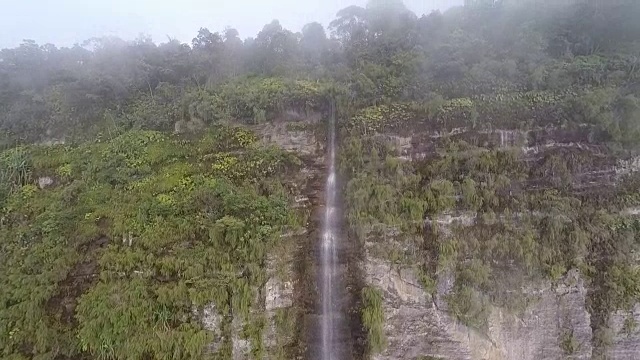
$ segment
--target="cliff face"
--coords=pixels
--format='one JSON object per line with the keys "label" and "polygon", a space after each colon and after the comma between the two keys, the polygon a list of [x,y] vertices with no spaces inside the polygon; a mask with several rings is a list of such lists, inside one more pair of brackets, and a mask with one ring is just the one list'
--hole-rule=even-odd
{"label": "cliff face", "polygon": [[[386,346],[382,352],[372,355],[372,359],[443,359],[486,360],[591,359],[596,357],[593,320],[590,305],[595,280],[584,276],[577,268],[569,269],[553,281],[543,277],[525,278],[517,268],[503,267],[493,275],[504,293],[517,294],[524,304],[516,309],[488,300],[484,304],[485,320],[481,327],[461,321],[458,309],[449,306],[459,275],[453,266],[438,268],[432,287],[426,287],[418,260],[410,256],[401,262],[389,256],[390,247],[405,253],[414,252],[415,243],[430,241],[413,235],[409,236],[393,226],[386,226],[384,230],[370,228],[366,233],[360,265],[366,284],[382,291]],[[296,204],[305,219],[303,227],[282,234],[285,246],[269,256],[267,281],[261,293],[266,323],[264,335],[265,358],[274,359],[307,356],[316,304],[313,298],[317,290],[313,286],[313,251],[318,235],[313,214],[321,204],[324,145],[324,132],[318,114],[306,117],[290,118],[252,128],[264,141],[296,153],[304,160],[305,167],[291,182]],[[554,156],[579,159],[563,174],[530,171],[530,176],[512,182],[510,188],[513,194],[554,189],[569,181],[572,194],[600,194],[613,192],[624,177],[638,172],[639,160],[630,155],[613,154],[605,145],[593,140],[591,129],[578,127],[573,129],[493,130],[480,131],[466,128],[455,128],[448,131],[406,130],[372,135],[388,145],[397,160],[417,167],[437,157],[443,143],[462,140],[477,147],[473,152],[503,151],[517,153],[519,160],[532,168]],[[609,340],[604,352],[607,359],[635,359],[640,347],[640,331],[629,325],[640,320],[640,305],[631,310],[612,310],[606,318]],[[459,237],[479,231],[482,213],[464,209],[457,209],[424,219],[425,226],[435,228],[442,237]],[[496,223],[511,223],[519,219],[545,217],[543,212],[532,209],[517,213],[501,212],[495,214]],[[239,335],[234,338],[234,358],[245,358],[252,347]],[[619,211],[632,218],[638,214],[636,208],[626,208]]]}
{"label": "cliff face", "polygon": [[[482,331],[461,324],[448,312],[445,304],[438,300],[447,294],[440,291],[434,297],[423,290],[415,275],[408,269],[395,269],[379,259],[368,258],[367,271],[367,281],[384,292],[385,330],[388,340],[388,348],[374,359],[417,359],[427,356],[436,358],[461,360],[546,359],[591,359],[591,345],[592,331],[590,327],[590,316],[585,306],[586,292],[583,282],[575,273],[567,276],[557,285],[546,284],[542,287],[527,290],[536,293],[537,301],[526,310],[524,314],[516,315],[497,307],[491,307],[488,322],[488,331]],[[578,347],[568,355],[563,341],[568,336],[572,336]],[[616,358],[632,360],[633,356]],[[446,282],[452,279],[440,279]]]}
{"label": "cliff face", "polygon": [[[496,254],[491,282],[497,283],[500,293],[515,295],[523,299],[517,309],[501,305],[494,299],[497,293],[483,294],[483,289],[473,288],[472,292],[483,298],[485,320],[480,327],[460,321],[459,308],[449,307],[449,301],[461,273],[456,271],[456,264],[438,267],[433,276],[434,283],[425,287],[420,249],[430,244],[436,247],[435,253],[443,251],[436,239],[425,236],[424,240],[405,234],[392,225],[381,231],[371,228],[364,230],[366,255],[362,265],[365,270],[367,284],[380,290],[383,294],[384,332],[387,340],[386,349],[371,357],[375,359],[527,360],[584,359],[601,358],[622,360],[639,358],[640,332],[634,324],[640,320],[639,304],[625,311],[613,308],[605,315],[607,338],[605,346],[594,337],[594,331],[599,329],[592,317],[595,294],[601,286],[596,277],[586,277],[576,268],[567,269],[556,279],[520,276],[522,271],[512,260],[501,264],[501,254]],[[638,171],[638,160],[629,154],[613,154],[603,145],[593,140],[591,130],[586,127],[573,129],[501,130],[479,131],[461,128],[443,132],[409,130],[373,135],[389,145],[396,159],[417,166],[430,162],[438,157],[439,143],[460,140],[479,147],[475,152],[495,150],[516,153],[520,162],[532,168],[552,157],[588,160],[575,162],[565,174],[530,171],[529,177],[510,182],[509,194],[531,193],[559,188],[567,181],[567,192],[587,202],[586,198],[615,193],[618,184]],[[460,245],[485,230],[484,214],[459,208],[425,219],[425,229],[432,229],[439,238],[457,238]],[[550,215],[530,208],[519,212],[495,212],[492,222],[493,226],[519,227],[521,223]],[[634,208],[609,209],[610,212],[633,218],[638,214]],[[555,218],[571,223],[571,214],[557,214]],[[473,262],[473,257],[457,260],[459,264]],[[404,255],[390,256],[389,247]]]}
{"label": "cliff face", "polygon": [[[263,143],[274,145],[296,154],[304,162],[301,171],[290,179],[295,201],[294,206],[300,214],[300,228],[282,235],[283,245],[270,254],[268,269],[268,279],[263,290],[265,298],[264,306],[267,330],[264,334],[265,359],[317,359],[321,356],[320,325],[322,305],[319,282],[322,272],[321,255],[322,223],[326,205],[325,182],[327,174],[326,152],[328,123],[324,120],[332,114],[308,113],[290,109],[283,112],[275,122],[256,126],[251,129],[261,136]],[[358,295],[362,285],[362,272],[356,259],[363,258],[356,244],[348,242],[342,233],[341,195],[338,195],[336,231],[340,239],[337,248],[336,278],[346,285],[336,290],[333,305],[336,316],[333,320],[336,351],[333,355],[345,360],[363,358],[363,335],[359,318]]]}
{"label": "cliff face", "polygon": [[318,225],[314,215],[319,205],[321,194],[321,184],[323,173],[324,145],[324,128],[321,123],[322,113],[305,113],[290,109],[283,112],[276,121],[251,127],[261,138],[262,142],[282,148],[295,154],[303,160],[302,170],[294,177],[290,179],[290,188],[295,202],[292,206],[297,209],[300,219],[299,228],[284,232],[281,236],[282,245],[269,254],[267,269],[268,278],[262,292],[264,297],[265,329],[263,340],[265,359],[291,359],[306,353],[309,314],[314,311],[313,298],[313,249],[319,236],[315,233]]}
{"label": "cliff face", "polygon": [[640,353],[640,331],[630,331],[626,329],[625,323],[636,323],[640,322],[640,305],[636,304],[630,312],[621,311],[617,311],[611,314],[609,325],[615,335],[613,341],[611,348],[607,352],[607,357],[611,359],[636,359]]}
{"label": "cliff face", "polygon": [[[208,353],[219,353],[224,346],[230,346],[231,359],[237,360],[254,358],[273,359],[292,359],[306,353],[308,318],[313,311],[313,248],[319,236],[315,233],[317,226],[314,214],[317,210],[322,188],[324,149],[324,135],[320,113],[305,113],[290,109],[279,115],[275,121],[248,127],[266,147],[274,146],[295,154],[302,163],[298,172],[278,184],[285,188],[291,201],[288,206],[294,209],[295,216],[294,225],[284,228],[278,238],[278,246],[266,254],[264,285],[251,290],[256,297],[248,317],[222,314],[212,303],[198,315],[205,329],[214,334],[213,341],[207,348]],[[252,326],[261,328],[262,342],[256,342],[248,330]]]}
{"label": "cliff face", "polygon": [[[537,300],[519,316],[498,307],[491,307],[488,323],[488,331],[482,331],[461,324],[447,310],[446,305],[437,301],[447,293],[438,291],[435,298],[424,291],[412,270],[394,268],[380,259],[367,257],[367,282],[384,291],[385,330],[388,340],[388,346],[385,351],[372,357],[376,359],[418,359],[428,356],[435,358],[458,360],[561,359],[592,359],[592,333],[590,315],[587,309],[587,290],[583,281],[575,271],[568,274],[556,284],[546,283],[528,291],[536,294]],[[640,331],[627,332],[623,325],[629,318],[629,312],[617,311],[611,314],[611,327],[613,334],[607,353],[607,359],[636,359],[640,350]],[[636,305],[631,314],[637,323],[640,319],[640,306]],[[452,279],[440,279],[445,283]]]}

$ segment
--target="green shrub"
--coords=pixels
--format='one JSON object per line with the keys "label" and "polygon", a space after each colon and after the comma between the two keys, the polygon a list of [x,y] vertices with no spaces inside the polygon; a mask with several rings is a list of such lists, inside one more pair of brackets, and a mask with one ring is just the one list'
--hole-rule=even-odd
{"label": "green shrub", "polygon": [[380,353],[386,346],[386,337],[384,333],[384,315],[382,294],[380,290],[371,287],[367,287],[362,290],[362,301],[363,303],[361,312],[363,325],[367,331],[368,335],[367,339],[370,353],[375,354]]}

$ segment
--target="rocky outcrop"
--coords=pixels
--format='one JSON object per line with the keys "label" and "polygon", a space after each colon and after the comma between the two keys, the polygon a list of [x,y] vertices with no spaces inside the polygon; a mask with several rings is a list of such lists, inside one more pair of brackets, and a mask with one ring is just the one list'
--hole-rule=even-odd
{"label": "rocky outcrop", "polygon": [[[274,353],[293,340],[293,336],[282,329],[277,328],[282,325],[278,322],[279,311],[291,311],[294,298],[292,281],[293,277],[290,258],[280,259],[273,257],[268,261],[268,269],[269,279],[265,286],[265,316],[267,320],[267,325],[263,335],[263,343],[268,353]],[[276,269],[277,266],[284,266],[278,275]],[[290,234],[286,236],[290,241],[294,234]],[[268,355],[267,358],[272,358]]]}
{"label": "rocky outcrop", "polygon": [[301,255],[310,251],[309,247],[316,243],[309,238],[313,232],[313,222],[309,218],[315,205],[314,200],[317,195],[316,183],[323,165],[324,155],[324,131],[315,131],[321,119],[320,113],[310,113],[289,109],[281,113],[274,122],[251,126],[252,130],[261,137],[261,141],[295,153],[304,162],[304,167],[286,182],[292,197],[291,207],[296,210],[303,219],[304,226],[283,230],[278,247],[268,256],[267,267],[267,281],[263,289],[264,297],[264,310],[266,325],[263,332],[264,359],[278,359],[293,358],[299,353],[304,351],[303,342],[305,338],[299,333],[304,331],[302,322],[307,303],[300,297],[311,287],[299,273],[301,264],[305,263]]}
{"label": "rocky outcrop", "polygon": [[267,282],[265,286],[266,293],[265,306],[265,310],[268,312],[272,312],[278,309],[292,306],[293,302],[293,284],[289,281],[283,281],[276,277],[272,277]]}
{"label": "rocky outcrop", "polygon": [[222,335],[221,326],[223,319],[222,315],[219,314],[214,304],[209,304],[202,309],[200,313],[194,308],[194,314],[200,318],[204,328],[205,329],[213,334],[213,342],[209,346],[207,350],[210,353],[214,353],[219,350],[223,340]]}
{"label": "rocky outcrop", "polygon": [[243,336],[243,328],[245,324],[241,319],[234,317],[231,323],[231,333],[232,355],[232,360],[241,360],[250,358],[250,354],[252,349],[251,342]]}
{"label": "rocky outcrop", "polygon": [[[586,288],[576,272],[570,272],[556,287],[547,282],[537,287],[524,290],[534,294],[539,299],[520,316],[501,308],[491,307],[487,329],[474,329],[460,323],[429,294],[425,292],[411,269],[404,268],[396,269],[381,259],[369,258],[366,264],[367,282],[382,290],[384,294],[385,329],[388,345],[384,352],[375,356],[376,360],[391,359],[417,359],[428,356],[451,360],[490,360],[591,359],[591,337],[590,316],[586,309]],[[435,298],[445,297],[447,286],[439,286]]]}
{"label": "rocky outcrop", "polygon": [[[308,117],[295,111],[291,110],[283,113],[280,121],[273,122],[252,126],[251,129],[261,136],[264,142],[277,145],[285,150],[295,152],[299,155],[307,156],[310,155],[321,158],[324,150],[323,143],[325,138],[319,138],[316,134],[315,130],[320,121],[321,117],[319,113],[310,114]],[[324,137],[324,130],[322,134]]]}
{"label": "rocky outcrop", "polygon": [[[505,292],[519,294],[527,298],[527,305],[523,311],[516,312],[496,305],[488,305],[486,323],[480,329],[462,324],[447,303],[448,296],[454,287],[456,275],[439,268],[433,293],[426,293],[417,273],[407,260],[404,265],[389,262],[377,249],[387,247],[396,242],[400,234],[383,231],[378,239],[368,238],[365,244],[367,251],[363,266],[366,272],[366,283],[382,291],[385,318],[384,331],[388,344],[384,351],[372,357],[377,360],[400,359],[484,360],[528,360],[595,359],[593,324],[589,308],[590,284],[574,269],[555,282],[539,280],[520,283],[512,280]],[[605,188],[614,189],[622,182],[624,175],[640,171],[640,160],[632,154],[621,155],[592,139],[593,133],[588,126],[571,129],[549,129],[517,130],[507,129],[477,130],[461,128],[436,132],[405,132],[378,134],[394,150],[400,159],[408,161],[423,161],[438,155],[437,150],[442,151],[442,145],[450,139],[464,140],[469,144],[482,147],[469,150],[478,152],[500,149],[520,152],[519,160],[530,163],[543,163],[550,157],[578,159],[570,171],[571,189],[577,193]],[[612,311],[608,318],[608,343],[604,352],[607,359],[620,360],[640,359],[640,304],[628,311]],[[477,213],[468,211],[455,211],[425,220],[426,225],[437,225],[441,235],[449,235],[453,228],[469,229],[476,223]],[[515,188],[535,191],[553,187],[544,176],[532,172],[527,180],[513,181]],[[544,216],[539,211],[495,214],[495,220],[516,224],[520,218]],[[616,210],[622,214],[635,216],[640,213],[636,207]],[[510,273],[503,273],[504,278],[510,278]]]}
{"label": "rocky outcrop", "polygon": [[[258,344],[243,330],[247,325],[262,329],[262,353],[264,359],[279,359],[292,358],[299,335],[295,333],[298,314],[295,291],[308,285],[297,282],[294,265],[302,243],[301,239],[308,237],[309,232],[308,225],[283,229],[276,248],[267,255],[265,270],[266,281],[262,289],[253,289],[258,298],[254,301],[248,318],[220,315],[213,304],[197,313],[205,328],[214,334],[214,340],[209,347],[209,353],[213,354],[222,349],[222,344],[231,347],[231,358],[235,360],[254,358]],[[291,207],[298,210],[303,219],[311,213],[312,199],[316,190],[312,188],[319,171],[319,164],[323,164],[324,139],[316,135],[315,128],[322,115],[318,113],[307,113],[294,110],[283,111],[274,122],[248,126],[266,144],[277,146],[294,153],[301,158],[305,165],[297,174],[293,174],[283,184],[291,195]],[[198,129],[189,127],[189,122],[177,122],[175,131],[179,133],[194,132]]]}
{"label": "rocky outcrop", "polygon": [[50,186],[54,184],[54,182],[53,178],[46,176],[45,177],[41,177],[37,179],[38,187],[41,189],[43,189]]}
{"label": "rocky outcrop", "polygon": [[609,321],[609,327],[612,331],[613,339],[606,352],[607,358],[617,360],[636,359],[640,358],[640,332],[638,329],[640,322],[640,304],[637,304],[634,308],[629,311],[617,311],[611,314]]}

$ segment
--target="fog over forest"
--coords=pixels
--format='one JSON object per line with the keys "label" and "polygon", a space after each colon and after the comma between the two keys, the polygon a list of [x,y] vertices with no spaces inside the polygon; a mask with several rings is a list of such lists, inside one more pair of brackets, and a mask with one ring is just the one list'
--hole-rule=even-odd
{"label": "fog over forest", "polygon": [[636,360],[640,336],[640,1],[465,0],[457,3],[390,0],[306,2],[225,2],[216,6],[187,0],[180,2],[108,2],[11,3],[0,18],[0,132],[0,358],[14,360],[157,359],[482,360],[595,359]]}
{"label": "fog over forest", "polygon": [[[306,23],[315,21],[327,26],[334,17],[337,11],[349,5],[365,6],[366,0],[347,1],[343,0],[307,1],[280,0],[260,1],[255,0],[221,1],[192,0],[176,1],[127,0],[96,1],[64,0],[53,2],[45,0],[32,0],[21,2],[9,2],[3,6],[3,10],[0,14],[0,48],[17,46],[25,39],[31,39],[42,44],[48,43],[68,47],[92,37],[114,36],[129,40],[133,40],[142,34],[149,36],[157,43],[166,42],[168,37],[188,43],[200,27],[206,27],[213,31],[221,31],[226,27],[232,27],[238,30],[241,38],[255,37],[263,25],[275,19],[279,20],[283,26],[298,33]],[[453,6],[461,5],[464,0],[412,0],[405,2],[408,8],[419,15],[426,14],[437,9],[443,11]]]}

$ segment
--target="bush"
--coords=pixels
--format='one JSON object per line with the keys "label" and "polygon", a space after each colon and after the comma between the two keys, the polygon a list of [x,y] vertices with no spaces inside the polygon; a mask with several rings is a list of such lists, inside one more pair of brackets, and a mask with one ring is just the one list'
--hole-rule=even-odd
{"label": "bush", "polygon": [[361,312],[363,324],[368,334],[368,338],[369,352],[372,354],[380,353],[386,346],[386,337],[384,333],[384,321],[383,300],[381,291],[371,287],[365,287],[362,291],[362,299],[363,303]]}

